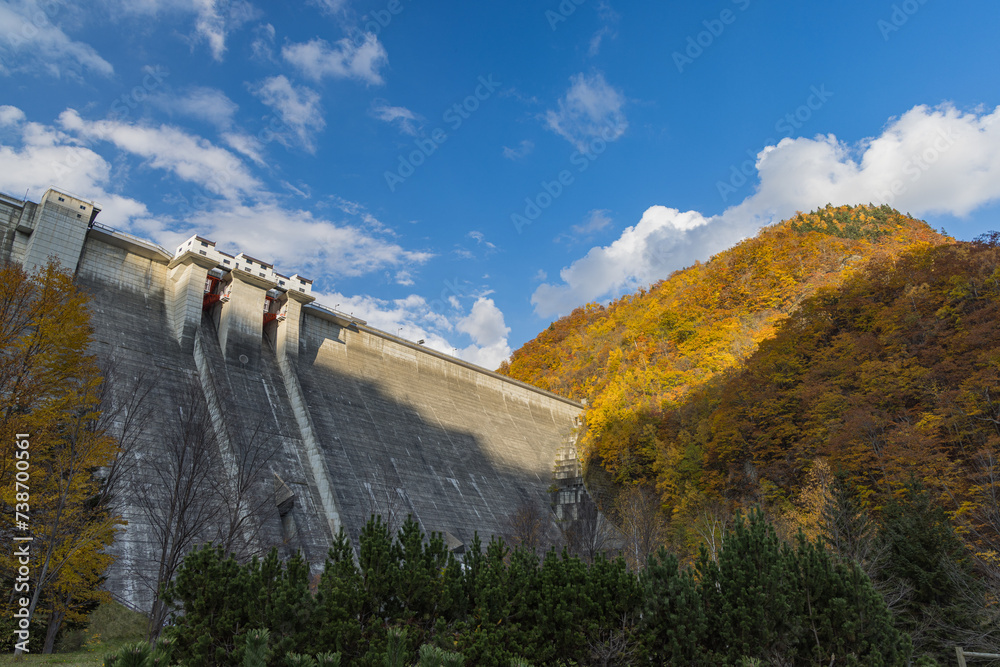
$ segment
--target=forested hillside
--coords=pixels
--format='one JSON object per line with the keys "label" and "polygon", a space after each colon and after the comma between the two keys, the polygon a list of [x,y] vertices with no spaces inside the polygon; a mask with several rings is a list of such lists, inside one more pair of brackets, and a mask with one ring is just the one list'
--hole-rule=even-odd
{"label": "forested hillside", "polygon": [[515,352],[500,372],[566,396],[589,401],[584,449],[590,462],[599,462],[621,482],[651,478],[657,462],[666,456],[657,440],[663,423],[685,406],[692,392],[723,372],[738,366],[808,297],[824,287],[838,286],[869,259],[897,256],[907,248],[933,246],[947,241],[924,223],[885,207],[828,207],[773,226],[704,263],[697,263],[638,293],[624,297],[605,307],[593,303],[553,323],[547,330]]}
{"label": "forested hillside", "polygon": [[[702,545],[714,554],[736,512],[760,506],[788,540],[800,529],[809,537],[822,536],[835,553],[860,562],[894,610],[897,625],[911,635],[919,654],[944,659],[956,642],[997,648],[995,603],[1000,584],[1000,232],[962,243],[937,234],[923,223],[885,208],[828,208],[775,225],[731,249],[607,307],[591,305],[560,320],[515,354],[503,373],[589,401],[583,451],[590,482],[613,479],[617,490],[636,483],[656,490],[671,548],[691,559]],[[604,505],[610,516],[621,516],[615,503]]]}
{"label": "forested hillside", "polygon": [[724,498],[744,505],[762,503],[777,511],[795,514],[804,527],[810,523],[806,489],[817,466],[834,471],[875,510],[914,478],[930,490],[982,556],[999,551],[996,498],[1000,497],[995,456],[1000,438],[1000,250],[994,238],[976,242],[914,246],[897,255],[875,258],[836,288],[824,288],[804,303],[741,367],[692,394],[682,408],[663,412],[655,432],[656,477],[666,506],[676,514],[709,498]]}

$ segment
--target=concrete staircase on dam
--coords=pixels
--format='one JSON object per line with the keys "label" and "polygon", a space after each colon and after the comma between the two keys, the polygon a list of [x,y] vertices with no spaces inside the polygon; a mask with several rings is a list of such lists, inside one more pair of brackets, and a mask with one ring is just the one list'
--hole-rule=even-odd
{"label": "concrete staircase on dam", "polygon": [[[251,554],[278,547],[284,557],[299,549],[314,566],[320,568],[333,535],[342,528],[355,542],[370,514],[381,514],[397,525],[411,514],[426,532],[443,532],[450,547],[461,552],[477,532],[482,539],[507,532],[509,518],[527,505],[551,509],[549,530],[557,534],[557,519],[569,519],[583,487],[567,493],[566,470],[579,470],[574,447],[583,406],[369,327],[365,322],[314,304],[307,279],[283,276],[266,263],[217,251],[209,240],[193,237],[174,252],[94,223],[98,208],[85,200],[50,189],[38,204],[0,196],[0,259],[17,261],[34,270],[55,255],[90,295],[96,354],[114,360],[113,397],[119,406],[147,393],[141,429],[132,431],[119,507],[128,524],[113,546],[118,559],[108,574],[108,587],[120,598],[147,609],[167,541],[162,514],[171,503],[170,482],[186,474],[196,501],[184,507],[191,526],[186,544],[224,540],[236,553]],[[198,449],[203,465],[180,462],[179,448]]]}

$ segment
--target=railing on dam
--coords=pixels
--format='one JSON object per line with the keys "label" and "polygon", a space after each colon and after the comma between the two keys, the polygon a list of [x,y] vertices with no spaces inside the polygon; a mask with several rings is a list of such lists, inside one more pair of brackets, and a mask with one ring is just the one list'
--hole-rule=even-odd
{"label": "railing on dam", "polygon": [[158,250],[168,256],[172,255],[162,246],[153,242],[116,229],[95,221],[91,223],[90,228],[110,234],[128,239],[128,240],[137,244]]}

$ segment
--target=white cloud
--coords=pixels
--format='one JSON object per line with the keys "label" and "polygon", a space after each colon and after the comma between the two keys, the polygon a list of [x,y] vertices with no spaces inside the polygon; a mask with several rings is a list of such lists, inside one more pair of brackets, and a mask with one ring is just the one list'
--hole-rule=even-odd
{"label": "white cloud", "polygon": [[375,34],[367,33],[362,44],[353,44],[349,38],[340,39],[332,46],[325,40],[317,38],[305,43],[293,43],[282,48],[282,55],[286,60],[297,67],[307,76],[317,81],[326,77],[339,78],[351,78],[363,81],[369,84],[381,85],[383,81],[380,70],[388,64],[387,53]]}
{"label": "white cloud", "polygon": [[466,235],[476,241],[477,245],[481,245],[490,250],[496,250],[497,248],[495,244],[487,240],[485,236],[482,232],[473,230]]}
{"label": "white cloud", "polygon": [[325,127],[325,122],[320,104],[320,96],[316,91],[304,86],[294,86],[283,74],[265,80],[252,91],[264,104],[274,109],[282,120],[293,132],[303,147],[312,154],[316,149],[315,135]]}
{"label": "white cloud", "polygon": [[591,234],[605,229],[613,222],[609,215],[609,211],[599,209],[590,211],[586,220],[583,224],[572,226],[573,233],[582,235]]}
{"label": "white cloud", "polygon": [[197,9],[196,26],[196,31],[208,44],[214,59],[218,61],[222,60],[225,49],[226,30],[225,21],[219,10],[219,3],[214,0],[193,0]]}
{"label": "white cloud", "polygon": [[[370,326],[411,341],[424,340],[426,347],[448,355],[452,355],[491,370],[512,354],[506,337],[509,330],[504,324],[503,314],[490,299],[478,299],[469,314],[460,313],[458,299],[449,299],[455,311],[447,314],[439,312],[420,295],[411,295],[401,299],[391,300],[378,299],[367,295],[349,296],[336,292],[323,294],[316,293],[319,303],[363,319]],[[474,342],[465,346],[455,337],[462,334],[470,336]]]}
{"label": "white cloud", "polygon": [[23,111],[16,107],[8,105],[0,105],[0,126],[6,126],[17,125],[25,120],[25,115]]}
{"label": "white cloud", "polygon": [[309,4],[316,6],[328,14],[334,14],[338,13],[345,8],[347,4],[347,0],[309,0]]}
{"label": "white cloud", "polygon": [[629,126],[623,111],[625,99],[622,93],[609,85],[602,74],[598,72],[589,76],[581,73],[571,77],[571,85],[564,97],[559,100],[557,110],[548,110],[545,115],[545,122],[548,128],[552,130],[570,142],[581,152],[586,152],[591,142],[599,138],[607,142],[614,141],[621,137]]}
{"label": "white cloud", "polygon": [[261,202],[249,205],[235,202],[219,202],[211,208],[193,213],[185,222],[192,229],[186,235],[196,232],[217,241],[223,249],[241,250],[282,267],[298,267],[314,279],[333,271],[337,276],[355,277],[388,268],[405,270],[428,261],[433,255],[427,252],[407,250],[397,244],[378,238],[359,228],[325,219],[305,210],[288,209],[271,202]]}
{"label": "white cloud", "polygon": [[[10,145],[0,143],[0,190],[21,197],[26,190],[36,200],[46,188],[53,186],[95,201],[103,208],[99,220],[116,228],[156,240],[167,248],[196,232],[219,242],[221,250],[244,251],[274,263],[280,271],[299,272],[312,278],[357,277],[383,270],[394,272],[397,284],[412,285],[414,270],[434,257],[430,252],[407,249],[365,228],[380,225],[362,205],[344,201],[342,208],[359,219],[361,223],[333,219],[279,204],[276,196],[256,187],[251,192],[234,191],[245,196],[228,199],[205,199],[198,207],[176,206],[165,218],[151,215],[144,204],[112,192],[112,185],[120,185],[110,162],[88,146],[80,145],[80,138],[106,140],[133,153],[147,157],[151,165],[174,171],[196,181],[213,165],[225,165],[227,152],[171,128],[147,128],[102,121],[96,124],[83,120],[69,109],[60,116],[61,127],[22,121],[4,132],[5,137],[17,132],[18,140]],[[420,321],[437,330],[453,330],[447,318],[424,305]],[[0,115],[23,120],[23,113],[15,107],[1,107]],[[181,165],[176,154],[163,150],[168,143],[189,162]],[[255,201],[245,203],[251,193]]]}
{"label": "white cloud", "polygon": [[365,226],[373,231],[384,234],[395,236],[396,232],[386,225],[369,211],[366,206],[358,202],[348,200],[336,195],[332,195],[329,200],[336,208],[349,215],[358,217]]}
{"label": "white cloud", "polygon": [[194,31],[191,43],[206,43],[214,59],[222,62],[226,49],[226,41],[230,33],[258,17],[260,13],[251,3],[244,0],[106,0],[111,16],[118,17],[152,16],[159,21],[159,15],[169,13],[194,15]]}
{"label": "white cloud", "polygon": [[604,24],[592,37],[589,44],[588,55],[593,58],[598,55],[604,38],[609,36],[613,39],[617,37],[617,32],[613,26],[617,24],[620,19],[620,15],[612,9],[608,2],[602,0],[597,7],[597,13]]}
{"label": "white cloud", "polygon": [[653,206],[646,211],[637,225],[627,228],[619,238],[609,246],[593,248],[583,257],[559,272],[564,284],[556,285],[544,283],[537,288],[532,297],[536,312],[544,317],[568,312],[580,304],[615,292],[633,288],[667,276],[677,262],[688,262],[692,259],[686,252],[678,256],[677,247],[685,244],[686,232],[709,222],[693,210],[686,213],[660,206]]}
{"label": "white cloud", "polygon": [[251,44],[251,51],[253,59],[269,62],[274,60],[273,47],[275,42],[276,30],[272,24],[259,24],[254,30],[255,37]]}
{"label": "white cloud", "polygon": [[529,140],[522,140],[515,149],[505,146],[503,148],[503,157],[512,160],[522,159],[533,151],[535,146],[533,142]]}
{"label": "white cloud", "polygon": [[81,79],[84,71],[106,77],[111,77],[115,73],[112,65],[101,57],[94,48],[85,43],[71,39],[61,28],[51,22],[61,12],[59,3],[20,0],[0,5],[0,75],[18,71],[41,71],[57,78],[66,77]]}
{"label": "white cloud", "polygon": [[470,314],[456,323],[456,328],[460,331],[469,335],[476,344],[483,346],[491,346],[501,341],[505,342],[510,330],[505,324],[503,313],[496,306],[492,299],[480,297],[474,304]]}
{"label": "white cloud", "polygon": [[491,299],[480,297],[474,304],[470,313],[456,323],[457,330],[470,336],[473,340],[473,345],[465,347],[461,353],[462,358],[485,368],[496,369],[511,353],[507,337],[511,329],[506,326],[503,313]]}
{"label": "white cloud", "polygon": [[156,105],[170,113],[175,113],[207,122],[221,129],[226,129],[230,127],[238,107],[223,91],[214,88],[195,86],[183,94],[174,93],[157,95],[154,99]]}
{"label": "white cloud", "polygon": [[602,231],[611,225],[613,221],[609,214],[609,211],[601,209],[596,209],[589,212],[584,221],[580,224],[571,226],[570,232],[561,234],[555,238],[555,242],[582,242],[597,233]]}
{"label": "white cloud", "polygon": [[[106,224],[124,229],[130,229],[135,222],[150,217],[144,204],[112,192],[111,164],[89,148],[73,145],[72,138],[54,128],[36,123],[21,124],[20,146],[0,145],[0,191],[20,197],[27,191],[30,198],[36,200],[48,187],[56,187],[96,201],[103,209],[99,219]],[[23,119],[23,114],[16,107],[1,107],[0,111]]]}
{"label": "white cloud", "polygon": [[662,279],[696,259],[704,259],[757,232],[763,226],[830,202],[835,204],[884,203],[919,216],[934,213],[962,216],[1000,198],[1000,109],[964,113],[947,104],[936,108],[918,106],[890,122],[879,136],[850,146],[832,135],[782,140],[777,146],[768,146],[758,154],[756,165],[760,180],[757,190],[739,204],[711,217],[659,206],[648,208],[637,225],[627,228],[613,244],[594,248],[560,272],[561,284],[541,284],[531,298],[538,315],[546,317],[566,313],[584,302],[603,298]]}
{"label": "white cloud", "polygon": [[417,136],[422,118],[410,110],[399,106],[391,106],[384,100],[380,100],[373,101],[370,112],[373,117],[388,123],[396,125],[400,131],[411,136]]}
{"label": "white cloud", "polygon": [[111,142],[122,150],[145,158],[150,166],[170,171],[183,180],[197,184],[210,192],[230,198],[252,194],[261,188],[262,184],[250,174],[243,162],[233,154],[196,135],[191,135],[178,128],[165,125],[154,127],[130,124],[115,120],[88,121],[81,118],[76,110],[68,109],[59,115],[60,127],[85,140]]}
{"label": "white cloud", "polygon": [[259,139],[255,136],[236,132],[226,132],[221,135],[224,142],[232,149],[244,155],[260,166],[264,166],[266,163],[262,156],[262,145]]}
{"label": "white cloud", "polygon": [[588,56],[593,57],[599,55],[600,50],[604,37],[615,33],[610,27],[606,26],[598,30],[591,38],[588,50]]}

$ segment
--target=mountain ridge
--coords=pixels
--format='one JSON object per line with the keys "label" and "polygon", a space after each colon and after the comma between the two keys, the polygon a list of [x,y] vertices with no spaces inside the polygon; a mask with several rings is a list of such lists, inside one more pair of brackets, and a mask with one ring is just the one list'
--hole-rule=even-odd
{"label": "mountain ridge", "polygon": [[939,244],[949,241],[925,224],[886,206],[829,206],[770,226],[705,262],[697,262],[657,283],[603,306],[593,302],[552,323],[547,329],[516,351],[497,371],[576,400],[586,399],[589,406],[583,448],[588,459],[597,458],[622,481],[648,477],[655,456],[643,450],[643,428],[650,420],[647,415],[677,406],[689,392],[748,357],[801,302],[821,287],[839,283],[860,264],[880,254],[894,254],[913,244]]}

